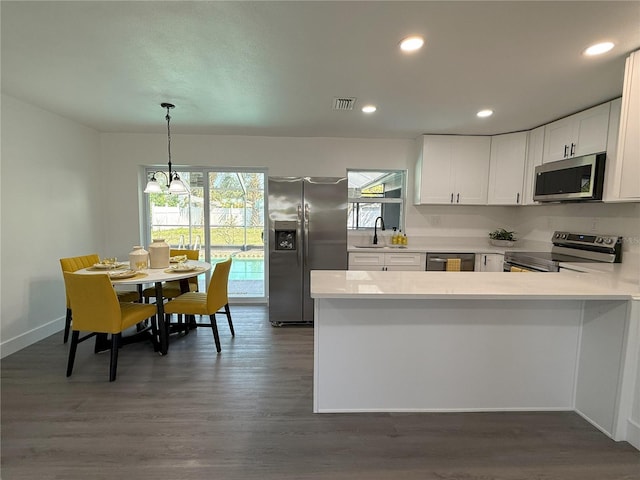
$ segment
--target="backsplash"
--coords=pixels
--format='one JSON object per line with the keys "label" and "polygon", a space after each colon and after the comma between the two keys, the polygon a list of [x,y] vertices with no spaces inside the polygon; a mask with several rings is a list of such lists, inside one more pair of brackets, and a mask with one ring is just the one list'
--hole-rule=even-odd
{"label": "backsplash", "polygon": [[406,231],[409,236],[430,237],[487,237],[489,232],[497,228],[504,228],[515,231],[517,238],[532,241],[549,242],[552,234],[555,230],[566,230],[584,233],[596,233],[620,235],[624,236],[623,251],[640,252],[640,203],[607,204],[603,203],[567,203],[518,207],[425,205],[409,206],[406,218]]}

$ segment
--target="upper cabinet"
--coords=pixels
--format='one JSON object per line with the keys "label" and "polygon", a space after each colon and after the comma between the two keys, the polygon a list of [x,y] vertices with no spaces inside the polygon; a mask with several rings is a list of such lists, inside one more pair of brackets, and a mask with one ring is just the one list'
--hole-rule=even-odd
{"label": "upper cabinet", "polygon": [[615,144],[608,153],[606,172],[606,182],[604,196],[605,201],[640,201],[640,51],[635,51],[626,60],[625,74],[621,104],[621,112],[619,118],[619,133],[617,137],[617,150]]}
{"label": "upper cabinet", "polygon": [[488,205],[521,205],[523,200],[523,183],[527,145],[527,131],[494,136],[491,140],[489,186],[488,191]]}
{"label": "upper cabinet", "polygon": [[605,151],[607,147],[610,103],[605,103],[546,125],[545,130],[543,163]]}
{"label": "upper cabinet", "polygon": [[535,167],[542,165],[544,144],[544,135],[545,127],[541,126],[529,132],[527,147],[527,155],[525,167],[523,194],[522,205],[539,205],[540,203],[533,200],[535,185]]}
{"label": "upper cabinet", "polygon": [[417,139],[417,158],[415,180],[415,204],[450,204],[483,205],[487,203],[487,192],[489,169],[491,138],[482,136],[465,136],[425,135]]}

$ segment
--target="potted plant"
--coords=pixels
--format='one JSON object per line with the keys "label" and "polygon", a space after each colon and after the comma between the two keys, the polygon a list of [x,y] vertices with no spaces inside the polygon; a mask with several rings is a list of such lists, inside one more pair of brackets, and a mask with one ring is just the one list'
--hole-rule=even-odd
{"label": "potted plant", "polygon": [[496,246],[506,246],[510,247],[513,246],[516,240],[514,231],[509,231],[503,228],[499,228],[489,233],[490,243]]}

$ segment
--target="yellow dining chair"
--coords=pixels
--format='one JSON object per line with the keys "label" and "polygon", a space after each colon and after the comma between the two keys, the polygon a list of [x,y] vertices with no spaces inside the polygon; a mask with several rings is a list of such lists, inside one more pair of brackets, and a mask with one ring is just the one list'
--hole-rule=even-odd
{"label": "yellow dining chair", "polygon": [[[111,351],[109,381],[114,381],[116,376],[118,352],[123,331],[151,317],[153,336],[155,340],[157,333],[156,306],[138,303],[120,303],[109,276],[105,274],[88,275],[64,272],[65,284],[73,312],[73,319],[72,334],[66,376],[71,376],[78,344],[100,333],[111,334]],[[92,332],[80,338],[80,331]]]}
{"label": "yellow dining chair", "polygon": [[[100,261],[98,254],[91,254],[82,256],[64,258],[60,259],[61,268],[63,272],[74,272],[81,269],[91,267]],[[65,325],[63,342],[66,343],[68,340],[72,319],[72,311],[70,307],[69,297],[67,292]],[[139,301],[140,297],[137,291],[118,291],[117,293],[119,301],[124,302],[134,302]]]}
{"label": "yellow dining chair", "polygon": [[[163,290],[163,297],[166,299],[171,299],[177,297],[182,293],[179,281],[171,281],[167,282],[163,282],[162,286]],[[174,256],[185,255],[188,260],[199,260],[199,250],[177,249],[170,249],[170,256]],[[155,287],[148,287],[141,292],[145,302],[149,303],[151,297],[155,297],[156,294]],[[195,276],[188,279],[189,283],[189,288],[191,292],[198,291],[198,277]]]}
{"label": "yellow dining chair", "polygon": [[215,315],[223,308],[226,315],[232,336],[235,336],[233,325],[228,303],[228,280],[232,259],[230,258],[225,261],[216,264],[206,293],[202,292],[189,292],[178,296],[164,306],[164,312],[169,315],[174,314],[197,315],[208,315],[210,319],[210,323],[196,323],[197,326],[210,326],[212,329],[217,352],[221,352],[220,342]]}

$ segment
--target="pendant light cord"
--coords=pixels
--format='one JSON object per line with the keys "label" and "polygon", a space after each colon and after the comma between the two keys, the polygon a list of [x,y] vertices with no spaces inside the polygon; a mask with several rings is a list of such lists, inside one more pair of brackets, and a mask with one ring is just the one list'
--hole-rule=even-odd
{"label": "pendant light cord", "polygon": [[169,178],[169,183],[171,182],[172,178],[172,173],[171,150],[171,143],[170,124],[170,120],[171,118],[169,113],[171,106],[166,105],[167,111],[166,119],[167,123],[168,143],[168,156]]}

